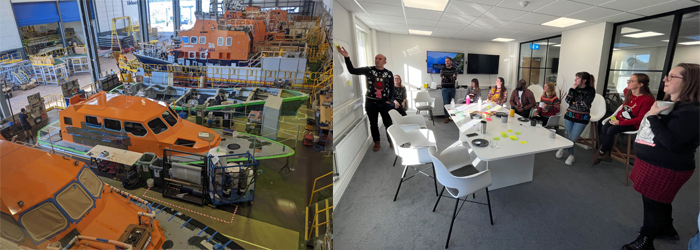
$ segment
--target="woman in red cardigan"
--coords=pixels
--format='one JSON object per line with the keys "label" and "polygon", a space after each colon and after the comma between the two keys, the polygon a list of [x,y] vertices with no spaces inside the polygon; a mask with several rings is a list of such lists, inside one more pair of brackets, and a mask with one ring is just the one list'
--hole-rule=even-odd
{"label": "woman in red cardigan", "polygon": [[630,177],[634,184],[633,189],[642,195],[644,214],[643,225],[636,240],[622,247],[623,250],[655,249],[653,243],[654,239],[662,239],[679,240],[679,236],[673,226],[672,209],[672,202],[681,187],[693,175],[695,167],[695,152],[700,144],[700,64],[681,63],[670,71],[664,81],[665,100],[674,102],[672,109],[667,115],[660,115],[661,111],[669,109],[669,106],[663,108],[653,105],[649,111],[647,118],[643,119],[634,147],[636,158]]}
{"label": "woman in red cardigan", "polygon": [[594,154],[593,159],[593,166],[598,164],[602,161],[612,161],[610,154],[612,148],[615,142],[615,138],[617,134],[625,132],[638,130],[644,116],[649,110],[655,101],[655,99],[651,93],[649,86],[650,78],[645,74],[639,73],[635,73],[627,81],[628,86],[624,90],[625,100],[620,111],[615,114],[602,128],[600,136],[602,142],[598,154]]}

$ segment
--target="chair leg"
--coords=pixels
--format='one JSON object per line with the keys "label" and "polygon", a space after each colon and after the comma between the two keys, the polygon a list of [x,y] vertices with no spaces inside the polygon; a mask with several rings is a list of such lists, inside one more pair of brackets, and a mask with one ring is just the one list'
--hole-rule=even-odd
{"label": "chair leg", "polygon": [[473,199],[475,199],[475,193],[473,193]]}
{"label": "chair leg", "polygon": [[403,172],[400,183],[399,184],[393,201],[396,201],[396,199],[398,195],[401,185],[404,180],[407,170],[407,167],[409,166],[406,165]]}
{"label": "chair leg", "polygon": [[420,114],[420,110],[418,110],[417,109],[416,114]]}
{"label": "chair leg", "polygon": [[456,199],[456,202],[452,218],[447,240],[445,245],[445,249],[447,249],[449,244],[450,236],[451,238],[451,233],[453,228],[454,220],[455,220],[458,207],[460,199]]}
{"label": "chair leg", "polygon": [[491,225],[493,225],[492,211],[491,209],[490,198],[488,190],[488,188],[486,188],[487,200],[488,205],[489,209],[489,213]]}
{"label": "chair leg", "polygon": [[433,115],[432,110],[427,110],[429,111],[430,121],[431,119],[434,127],[435,125],[434,119]]}
{"label": "chair leg", "polygon": [[629,174],[629,163],[631,152],[631,135],[628,135],[627,150],[625,160],[626,164],[625,179],[625,186],[628,186]]}
{"label": "chair leg", "polygon": [[438,194],[437,183],[437,179],[436,181],[437,178],[436,175],[435,168],[434,164],[432,164],[433,168],[433,175],[435,190],[437,196]]}
{"label": "chair leg", "polygon": [[445,189],[444,185],[442,190],[443,191],[441,191],[437,201],[436,202],[432,211],[433,212],[435,211],[438,204],[445,190]]}
{"label": "chair leg", "polygon": [[394,167],[397,161],[398,157],[398,156],[397,157],[396,155],[395,160],[393,164]]}

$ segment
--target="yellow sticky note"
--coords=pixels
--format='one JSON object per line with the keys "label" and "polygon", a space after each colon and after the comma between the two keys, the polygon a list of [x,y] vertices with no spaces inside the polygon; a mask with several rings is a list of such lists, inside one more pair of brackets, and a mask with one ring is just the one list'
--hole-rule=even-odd
{"label": "yellow sticky note", "polygon": [[498,137],[495,137],[492,139],[497,141],[501,139]]}
{"label": "yellow sticky note", "polygon": [[503,138],[507,138],[509,136],[507,134],[503,134],[502,136]]}
{"label": "yellow sticky note", "polygon": [[521,135],[521,132],[515,132],[516,135]]}
{"label": "yellow sticky note", "polygon": [[348,85],[351,85],[351,81],[349,79],[347,82]]}
{"label": "yellow sticky note", "polygon": [[507,130],[508,133],[512,133],[514,131],[510,130]]}
{"label": "yellow sticky note", "polygon": [[510,136],[510,139],[514,141],[517,141],[519,139],[515,136]]}
{"label": "yellow sticky note", "polygon": [[521,144],[527,144],[527,142],[525,141],[520,141]]}

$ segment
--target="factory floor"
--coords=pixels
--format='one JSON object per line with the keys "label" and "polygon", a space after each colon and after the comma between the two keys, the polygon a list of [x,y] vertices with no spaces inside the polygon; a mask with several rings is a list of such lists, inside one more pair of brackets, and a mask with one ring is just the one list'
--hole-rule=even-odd
{"label": "factory floor", "polygon": [[[305,231],[307,223],[306,212],[314,182],[317,177],[332,171],[332,155],[327,152],[316,152],[309,146],[304,146],[301,140],[307,117],[314,117],[312,110],[303,105],[299,110],[297,116],[284,116],[280,125],[281,132],[277,141],[291,147],[296,146],[296,154],[288,158],[288,169],[281,170],[287,162],[286,158],[260,160],[259,168],[263,171],[256,183],[254,204],[227,205],[215,207],[203,206],[170,198],[164,198],[162,193],[141,188],[133,190],[125,190],[137,196],[166,206],[194,219],[224,235],[244,249],[306,249]],[[329,198],[332,194],[332,188],[327,188],[314,195],[313,203]],[[48,113],[50,118],[34,127],[35,132],[58,118],[57,111],[53,110]],[[189,239],[173,238],[175,248],[182,246],[194,247]],[[316,185],[316,189],[332,183],[332,176],[321,178]],[[109,177],[100,176],[106,183],[123,189],[120,182]],[[297,136],[297,126],[301,130]]]}

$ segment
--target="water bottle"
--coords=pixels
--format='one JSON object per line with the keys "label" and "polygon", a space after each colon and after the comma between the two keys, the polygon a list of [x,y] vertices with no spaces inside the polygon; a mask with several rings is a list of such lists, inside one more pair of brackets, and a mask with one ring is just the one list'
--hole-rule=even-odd
{"label": "water bottle", "polygon": [[452,110],[453,109],[455,108],[455,104],[454,97],[451,101],[450,105],[452,106],[450,106]]}
{"label": "water bottle", "polygon": [[465,102],[467,106],[470,105],[470,97],[468,94],[466,97],[466,102]]}

